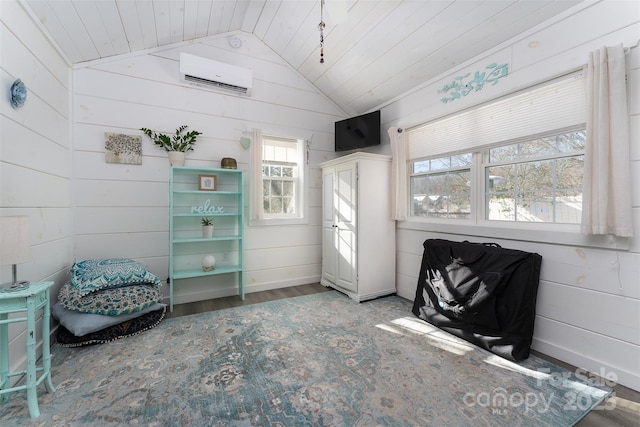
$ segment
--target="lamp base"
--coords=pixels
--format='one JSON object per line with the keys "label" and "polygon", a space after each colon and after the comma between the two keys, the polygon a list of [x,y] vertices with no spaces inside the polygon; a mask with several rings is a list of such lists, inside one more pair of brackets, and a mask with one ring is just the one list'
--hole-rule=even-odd
{"label": "lamp base", "polygon": [[17,281],[12,282],[8,282],[1,284],[0,285],[0,292],[11,292],[20,291],[28,288],[30,283],[29,281]]}

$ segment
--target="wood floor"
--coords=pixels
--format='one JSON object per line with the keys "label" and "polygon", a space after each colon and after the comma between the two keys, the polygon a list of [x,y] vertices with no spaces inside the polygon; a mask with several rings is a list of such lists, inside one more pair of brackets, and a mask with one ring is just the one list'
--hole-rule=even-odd
{"label": "wood floor", "polygon": [[[311,284],[260,292],[246,294],[244,302],[237,296],[215,299],[184,304],[174,306],[174,311],[166,314],[168,318],[246,305],[322,292],[337,292],[318,284]],[[614,386],[615,394],[607,404],[608,407],[612,407],[615,409],[599,409],[591,411],[585,418],[578,423],[576,427],[640,427],[640,393],[620,385]],[[571,371],[575,371],[576,367],[537,352],[533,351],[537,356],[550,361]]]}

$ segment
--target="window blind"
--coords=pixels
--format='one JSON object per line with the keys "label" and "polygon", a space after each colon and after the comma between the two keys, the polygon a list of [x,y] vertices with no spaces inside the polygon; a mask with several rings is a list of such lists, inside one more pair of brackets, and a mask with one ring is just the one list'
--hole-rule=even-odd
{"label": "window blind", "polygon": [[263,144],[263,161],[266,163],[272,162],[281,163],[291,163],[295,164],[299,161],[298,148],[298,141],[296,140],[265,136],[264,135]]}
{"label": "window blind", "polygon": [[408,157],[414,159],[444,154],[466,152],[520,138],[583,124],[586,120],[584,82],[581,74],[573,74],[490,103],[451,117],[413,128],[407,131]]}

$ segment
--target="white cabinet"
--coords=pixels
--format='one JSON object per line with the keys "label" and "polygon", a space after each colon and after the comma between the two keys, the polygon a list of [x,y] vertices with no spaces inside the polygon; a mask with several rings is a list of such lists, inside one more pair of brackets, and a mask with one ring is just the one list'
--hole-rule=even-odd
{"label": "white cabinet", "polygon": [[390,192],[390,175],[391,157],[367,153],[354,153],[321,164],[323,181],[323,197],[322,234],[323,254],[321,283],[341,291],[357,301],[371,299],[396,292],[395,245],[395,221],[391,219]]}

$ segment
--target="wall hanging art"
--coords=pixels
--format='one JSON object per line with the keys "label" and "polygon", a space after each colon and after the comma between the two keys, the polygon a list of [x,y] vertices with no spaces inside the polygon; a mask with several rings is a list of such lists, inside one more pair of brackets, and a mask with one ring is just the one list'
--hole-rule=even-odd
{"label": "wall hanging art", "polygon": [[16,79],[13,83],[10,89],[10,98],[11,104],[13,108],[19,108],[23,106],[26,100],[27,96],[27,89],[24,83],[20,79]]}
{"label": "wall hanging art", "polygon": [[500,79],[508,75],[508,64],[500,64],[492,63],[485,67],[490,73],[483,71],[476,71],[471,79],[471,73],[455,77],[451,83],[445,85],[442,89],[438,90],[438,94],[447,94],[439,100],[444,103],[452,102],[465,96],[472,92],[478,92],[483,89],[485,84],[496,85]]}
{"label": "wall hanging art", "polygon": [[129,135],[105,132],[105,159],[107,163],[129,164],[138,165],[142,164],[142,153],[141,136]]}

